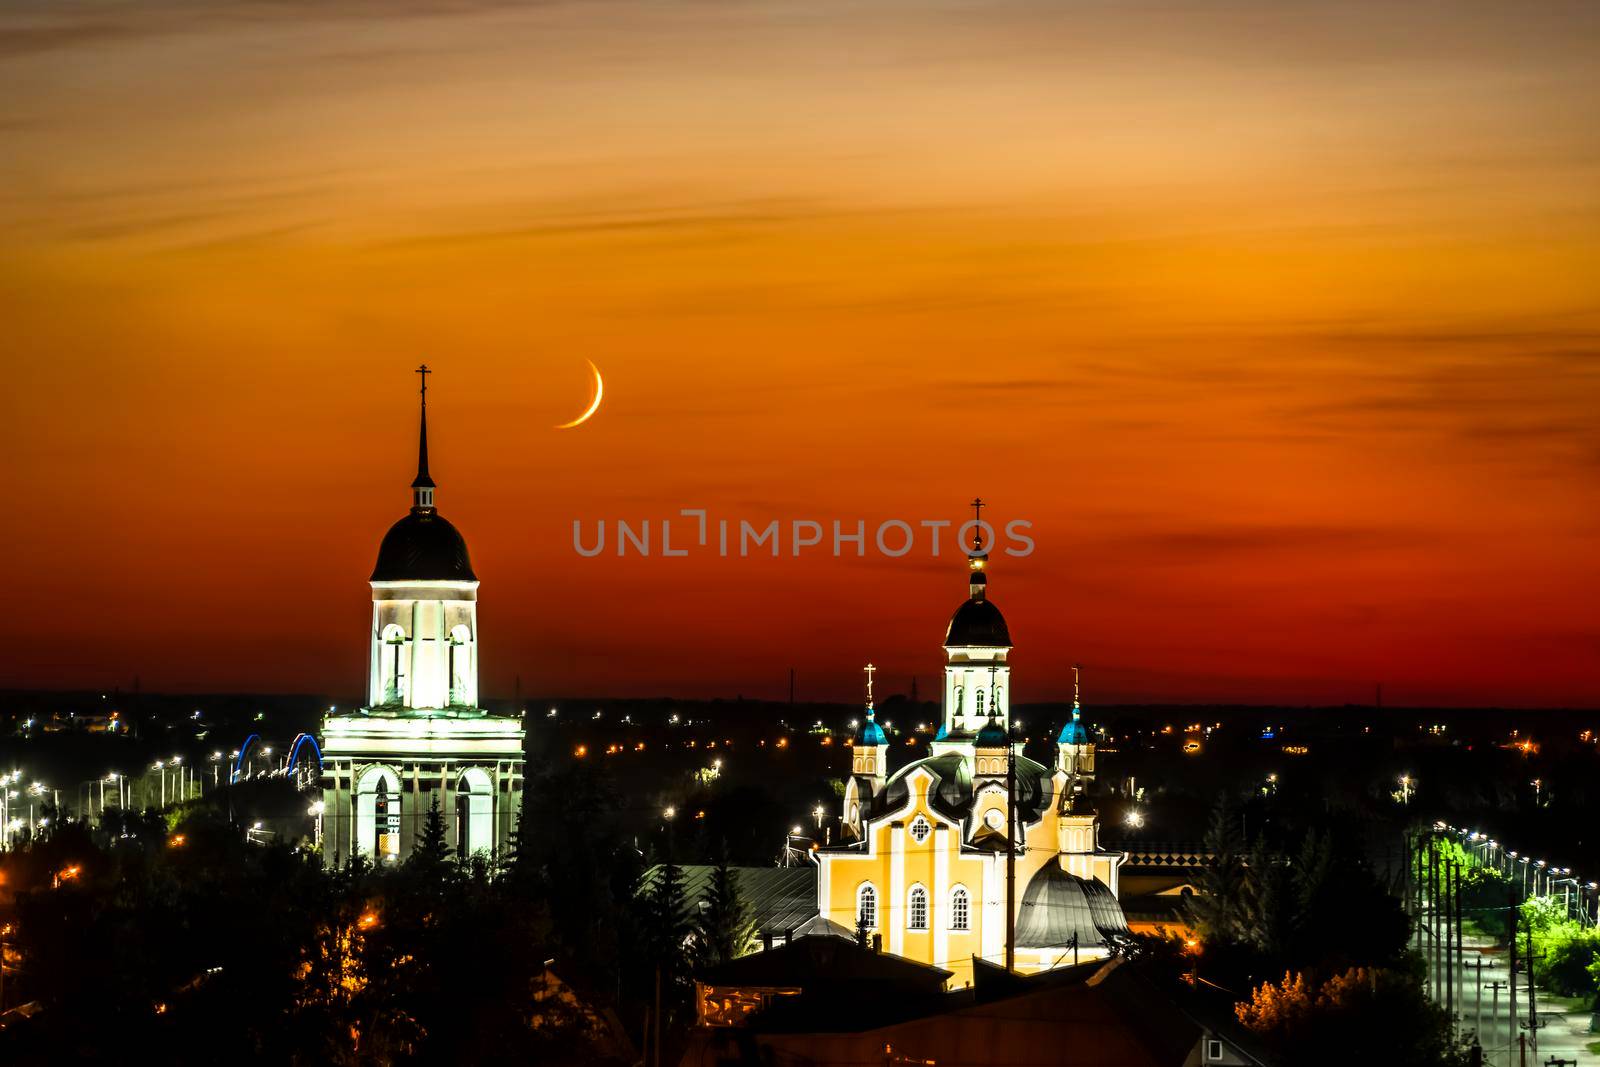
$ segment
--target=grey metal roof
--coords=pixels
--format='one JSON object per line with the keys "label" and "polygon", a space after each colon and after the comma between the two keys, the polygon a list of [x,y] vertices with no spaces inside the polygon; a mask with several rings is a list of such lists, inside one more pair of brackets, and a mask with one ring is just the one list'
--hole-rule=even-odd
{"label": "grey metal roof", "polygon": [[1081,949],[1105,945],[1112,937],[1128,934],[1128,927],[1120,905],[1108,887],[1099,881],[1081,878],[1066,871],[1056,862],[1048,862],[1030,880],[1023,897],[1016,929],[1017,945],[1030,948],[1066,948],[1075,942]]}

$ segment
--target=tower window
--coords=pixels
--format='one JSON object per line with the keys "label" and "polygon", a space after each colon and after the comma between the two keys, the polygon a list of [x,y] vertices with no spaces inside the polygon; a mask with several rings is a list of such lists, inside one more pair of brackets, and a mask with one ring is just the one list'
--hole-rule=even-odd
{"label": "tower window", "polygon": [[406,649],[407,641],[404,631],[399,625],[391,624],[384,628],[380,653],[381,684],[380,691],[382,704],[398,704],[404,701],[406,693],[406,668],[407,662]]}
{"label": "tower window", "polygon": [[928,902],[926,889],[920,885],[913,887],[910,891],[908,901],[908,916],[907,929],[912,930],[926,930],[928,926]]}
{"label": "tower window", "polygon": [[951,911],[951,921],[950,928],[955,931],[968,931],[970,927],[970,898],[967,890],[962,886],[957,886],[952,890],[950,907]]}
{"label": "tower window", "polygon": [[981,719],[985,714],[985,695],[984,690],[980,689],[976,691],[976,716]]}
{"label": "tower window", "polygon": [[875,887],[870,883],[863,883],[857,892],[857,906],[858,926],[869,930],[877,927],[877,904]]}
{"label": "tower window", "polygon": [[452,706],[466,704],[471,698],[468,682],[471,673],[470,666],[470,633],[466,625],[457,625],[451,630],[449,648],[449,672],[450,686],[447,703]]}

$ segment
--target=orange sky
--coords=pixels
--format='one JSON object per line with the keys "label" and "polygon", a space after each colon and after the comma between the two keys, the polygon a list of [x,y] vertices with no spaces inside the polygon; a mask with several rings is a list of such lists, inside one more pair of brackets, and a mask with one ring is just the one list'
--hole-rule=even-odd
{"label": "orange sky", "polygon": [[[0,15],[0,298],[10,606],[0,623],[0,685],[355,692],[364,684],[367,578],[381,533],[404,511],[414,454],[414,365],[433,365],[432,430],[440,510],[466,533],[480,578],[486,691],[573,694],[784,695],[794,665],[803,697],[849,698],[869,657],[892,691],[937,678],[943,625],[965,589],[955,558],[579,559],[571,548],[572,520],[662,518],[696,505],[733,520],[958,518],[974,493],[1035,526],[1036,554],[995,563],[992,591],[1013,625],[1018,701],[1060,698],[1080,660],[1092,700],[1365,702],[1381,679],[1387,703],[1600,704],[1600,70],[1600,12],[1591,4],[974,3],[708,2],[432,3],[86,2],[10,3]],[[584,406],[588,358],[606,373],[607,403],[584,428],[552,431]]]}

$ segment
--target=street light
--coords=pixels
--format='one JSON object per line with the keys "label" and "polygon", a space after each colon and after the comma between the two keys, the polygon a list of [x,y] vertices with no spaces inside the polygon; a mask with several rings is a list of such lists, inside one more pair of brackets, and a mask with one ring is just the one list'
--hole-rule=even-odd
{"label": "street light", "polygon": [[1137,829],[1143,827],[1145,820],[1143,813],[1136,809],[1130,809],[1125,816],[1125,822],[1129,827]]}

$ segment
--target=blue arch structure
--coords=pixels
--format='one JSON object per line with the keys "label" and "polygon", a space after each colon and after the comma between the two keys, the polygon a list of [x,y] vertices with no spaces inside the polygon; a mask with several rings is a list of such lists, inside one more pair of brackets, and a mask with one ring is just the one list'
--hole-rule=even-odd
{"label": "blue arch structure", "polygon": [[286,766],[291,770],[297,761],[301,748],[304,744],[309,743],[317,757],[319,771],[323,764],[323,757],[319,746],[312,735],[303,732],[297,737],[292,746]]}
{"label": "blue arch structure", "polygon": [[236,782],[251,744],[260,740],[259,734],[253,733],[246,738],[239,750],[237,759],[231,775],[230,782]]}

